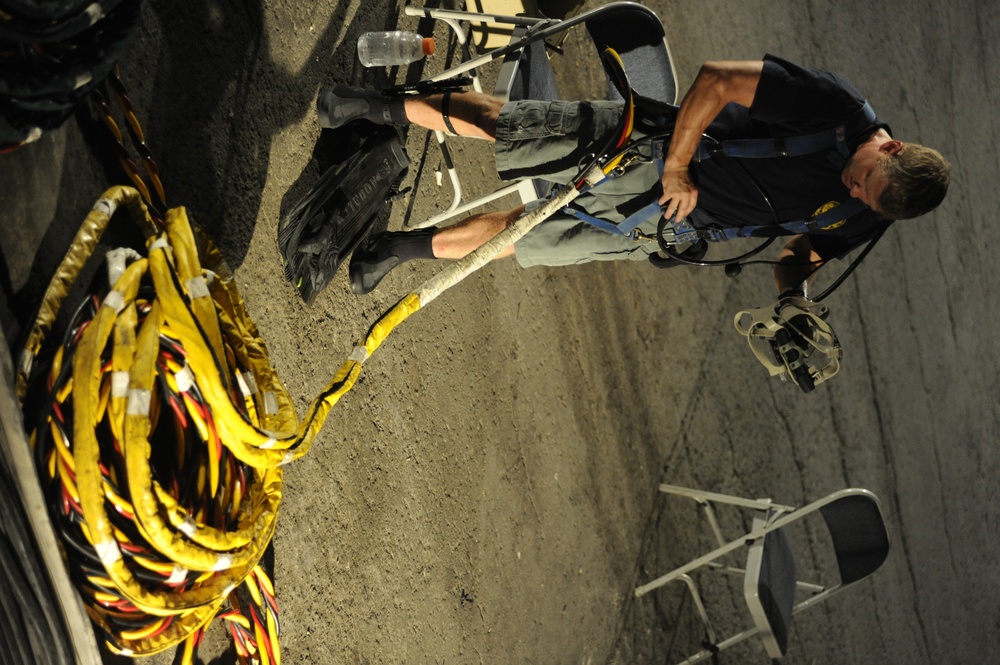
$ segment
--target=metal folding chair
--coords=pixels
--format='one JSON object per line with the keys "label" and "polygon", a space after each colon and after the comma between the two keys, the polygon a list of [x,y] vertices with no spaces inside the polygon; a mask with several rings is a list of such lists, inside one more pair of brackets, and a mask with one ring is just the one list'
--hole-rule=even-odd
{"label": "metal folding chair", "polygon": [[[473,12],[411,7],[404,8],[407,15],[442,20],[452,28],[460,45],[470,52],[465,61],[428,79],[429,82],[440,82],[462,75],[472,76],[474,89],[482,93],[482,85],[475,70],[491,62],[503,60],[493,91],[494,95],[503,100],[534,99],[559,99],[545,43],[577,25],[585,25],[598,53],[609,47],[615,49],[621,57],[633,88],[640,95],[659,102],[675,105],[677,94],[676,75],[662,23],[652,10],[634,2],[614,2],[563,20],[523,16],[504,16]],[[461,183],[448,147],[446,133],[438,131],[436,137],[443,154],[443,160],[454,190],[454,198],[449,208],[421,222],[410,224],[413,228],[433,226],[516,191],[525,203],[542,197],[547,183],[526,181],[511,184],[485,196],[463,203]],[[464,23],[513,25],[511,43],[475,56]],[[621,99],[609,79],[609,99]]]}
{"label": "metal folding chair", "polygon": [[[754,500],[661,484],[660,492],[689,497],[702,505],[720,547],[634,590],[639,597],[673,581],[682,581],[687,585],[706,633],[705,649],[687,658],[680,665],[699,662],[754,635],[760,636],[769,657],[780,658],[786,653],[794,614],[824,601],[870,575],[882,565],[888,555],[889,538],[879,500],[872,492],[864,489],[840,490],[798,509],[772,503],[770,499]],[[689,573],[701,569],[744,576],[744,598],[753,622],[753,627],[719,641],[706,611],[701,592]],[[840,580],[830,586],[804,582],[798,579],[793,549],[785,527],[818,511],[828,527]],[[750,532],[727,542],[724,538],[713,506],[716,502],[757,511]],[[745,546],[747,550],[746,568],[740,569],[719,562],[730,553]],[[808,595],[806,599],[796,602],[797,596]]]}

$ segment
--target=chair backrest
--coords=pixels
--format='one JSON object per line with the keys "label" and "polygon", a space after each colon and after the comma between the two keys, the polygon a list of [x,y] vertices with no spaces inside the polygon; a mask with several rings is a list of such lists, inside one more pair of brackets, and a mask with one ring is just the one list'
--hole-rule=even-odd
{"label": "chair backrest", "polygon": [[[677,96],[676,75],[666,43],[663,25],[653,11],[639,4],[616,3],[594,11],[585,24],[596,47],[601,51],[608,47],[613,48],[621,56],[633,91],[645,97],[669,104],[675,104]],[[609,82],[609,98],[622,99],[613,85]]]}
{"label": "chair backrest", "polygon": [[[644,6],[629,2],[619,2],[606,5],[587,12],[566,23],[567,27],[571,24],[584,23],[599,54],[610,46],[622,57],[632,89],[641,96],[666,104],[675,104],[677,95],[676,76],[665,37],[664,28],[656,14]],[[495,93],[501,99],[517,100],[522,99],[555,100],[560,98],[543,40],[536,37],[522,48],[505,56]],[[529,36],[525,27],[518,27],[513,32],[511,43],[516,44],[518,40]],[[622,99],[612,82],[607,80],[609,99]]]}
{"label": "chair backrest", "polygon": [[838,564],[842,584],[846,585],[856,582],[873,573],[887,559],[890,543],[883,515],[877,499],[872,494],[852,494],[840,498],[819,508],[829,529]]}
{"label": "chair backrest", "polygon": [[[797,572],[792,546],[783,528],[769,533],[749,546],[744,581],[744,598],[768,654],[773,658],[780,658],[786,653],[790,635],[797,580]],[[765,516],[754,517],[753,530],[766,526]]]}
{"label": "chair backrest", "polygon": [[[784,527],[768,533],[752,543],[748,552],[744,585],[744,596],[765,647],[772,658],[779,658],[786,653],[795,603],[797,573],[793,551]],[[841,588],[871,575],[887,559],[890,543],[881,508],[875,495],[866,492],[845,494],[818,507],[827,525],[838,567]],[[762,529],[767,523],[765,513],[754,518],[753,530]]]}

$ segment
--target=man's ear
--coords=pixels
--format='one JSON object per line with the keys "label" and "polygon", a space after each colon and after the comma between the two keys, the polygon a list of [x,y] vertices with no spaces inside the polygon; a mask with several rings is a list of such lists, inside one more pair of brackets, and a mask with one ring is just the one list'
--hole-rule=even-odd
{"label": "man's ear", "polygon": [[879,151],[889,155],[895,155],[902,151],[904,145],[902,141],[892,139],[884,142],[879,147]]}

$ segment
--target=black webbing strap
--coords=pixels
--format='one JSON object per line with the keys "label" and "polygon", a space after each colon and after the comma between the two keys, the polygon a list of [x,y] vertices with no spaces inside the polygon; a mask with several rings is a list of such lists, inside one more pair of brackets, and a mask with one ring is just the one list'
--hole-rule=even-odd
{"label": "black webbing strap", "polygon": [[457,136],[458,134],[451,121],[449,114],[451,91],[443,93],[441,105],[441,111],[443,118],[444,125],[451,134]]}

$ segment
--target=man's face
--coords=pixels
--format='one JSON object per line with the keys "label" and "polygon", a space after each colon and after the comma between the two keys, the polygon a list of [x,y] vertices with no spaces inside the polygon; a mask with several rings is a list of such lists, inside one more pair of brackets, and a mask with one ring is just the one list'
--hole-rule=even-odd
{"label": "man's face", "polygon": [[880,156],[887,153],[878,146],[869,141],[860,146],[848,160],[842,172],[842,181],[849,190],[852,197],[859,199],[873,210],[877,211],[877,202],[888,183],[888,178],[880,162]]}

